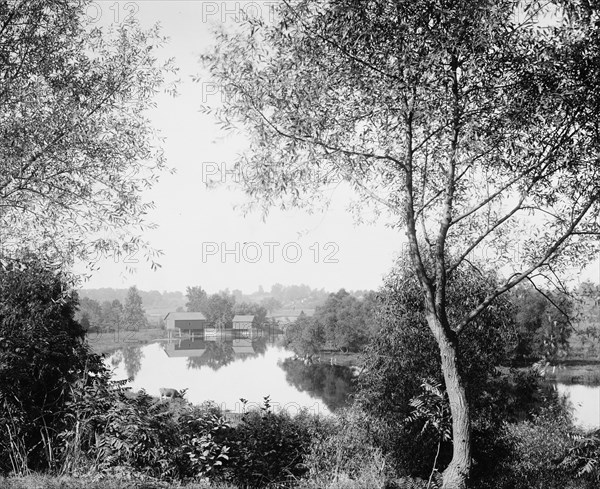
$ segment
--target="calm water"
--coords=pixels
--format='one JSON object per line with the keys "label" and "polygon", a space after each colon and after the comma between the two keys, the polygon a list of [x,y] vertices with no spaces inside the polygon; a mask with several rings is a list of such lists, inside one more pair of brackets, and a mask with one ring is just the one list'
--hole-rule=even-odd
{"label": "calm water", "polygon": [[596,428],[600,427],[600,386],[594,385],[571,384],[555,383],[556,388],[559,393],[568,397],[572,406],[574,420],[577,425],[586,428]]}
{"label": "calm water", "polygon": [[293,360],[293,352],[270,344],[266,338],[234,338],[230,337],[208,337],[201,340],[175,340],[170,343],[156,343],[141,347],[130,347],[117,351],[106,360],[114,370],[113,378],[120,379],[131,377],[133,381],[129,384],[135,392],[142,388],[149,394],[158,396],[160,387],[187,388],[186,399],[195,404],[212,399],[224,409],[236,412],[242,412],[241,398],[248,400],[248,405],[261,405],[265,396],[270,396],[272,406],[276,409],[284,409],[293,414],[302,408],[307,408],[310,412],[326,414],[347,404],[352,388],[352,372],[349,368],[326,364],[306,365],[298,360]]}
{"label": "calm water", "polygon": [[[348,404],[349,395],[353,392],[352,372],[349,368],[326,364],[305,365],[302,361],[292,359],[294,355],[291,351],[272,345],[273,338],[234,338],[230,336],[208,337],[201,340],[175,340],[170,343],[156,343],[141,347],[128,347],[118,351],[106,360],[114,369],[114,379],[134,378],[130,384],[134,391],[144,388],[150,395],[158,395],[160,387],[187,388],[186,398],[195,404],[212,399],[224,409],[240,413],[242,409],[240,398],[248,400],[250,405],[260,405],[265,396],[270,396],[274,409],[285,409],[292,414],[303,407],[314,413],[330,413]],[[600,427],[600,387],[597,382],[584,384],[557,381],[552,383],[558,392],[568,397],[572,405],[575,424],[588,428]],[[568,367],[565,374],[570,379]]]}

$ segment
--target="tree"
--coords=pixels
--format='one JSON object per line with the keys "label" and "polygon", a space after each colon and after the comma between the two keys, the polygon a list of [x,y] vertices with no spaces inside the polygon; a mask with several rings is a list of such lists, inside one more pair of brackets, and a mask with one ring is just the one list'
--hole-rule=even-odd
{"label": "tree", "polygon": [[[471,428],[467,396],[458,367],[462,332],[502,295],[526,279],[552,282],[566,265],[586,263],[594,255],[593,242],[599,232],[600,167],[597,156],[600,143],[597,126],[600,109],[600,43],[599,11],[587,2],[503,1],[490,3],[467,0],[439,3],[428,0],[372,2],[299,0],[280,4],[275,20],[249,18],[243,28],[218,33],[218,48],[204,57],[212,77],[227,96],[212,111],[227,129],[239,129],[247,135],[251,143],[237,163],[252,204],[314,207],[317,202],[327,203],[328,187],[343,181],[355,191],[362,208],[370,204],[388,212],[390,223],[406,230],[409,269],[418,277],[426,319],[438,348],[452,415],[453,457],[443,475],[444,489],[465,487],[471,468]],[[468,266],[477,275],[480,263],[492,261],[505,279],[459,318],[448,314],[447,290],[460,266]]]}
{"label": "tree", "polygon": [[136,286],[131,286],[128,292],[123,309],[123,319],[126,329],[136,331],[147,327],[147,320],[143,306],[141,297]]}
{"label": "tree", "polygon": [[216,294],[212,294],[208,299],[206,305],[206,310],[203,311],[207,318],[207,323],[209,326],[221,329],[226,328],[231,328],[234,315],[233,309],[235,304],[235,297],[225,292],[221,292]]}
{"label": "tree", "polygon": [[[411,400],[419,395],[423,381],[429,379],[443,383],[439,350],[427,324],[425,308],[421,300],[418,279],[406,268],[399,263],[386,279],[384,287],[378,292],[380,330],[366,348],[362,373],[358,380],[357,399],[362,409],[385,426],[386,432],[381,434],[381,445],[393,454],[398,468],[413,475],[425,477],[430,474],[440,433],[421,433],[422,427],[406,421],[412,411]],[[461,377],[464,382],[475,432],[475,456],[480,474],[490,468],[488,454],[484,453],[491,443],[491,435],[497,433],[503,423],[514,419],[514,405],[527,411],[530,406],[521,398],[516,403],[508,385],[515,380],[499,377],[496,367],[508,358],[516,344],[515,323],[516,309],[507,296],[501,296],[492,308],[485,311],[468,326],[461,339],[462,355],[458,358]],[[485,276],[472,275],[469,270],[459,269],[448,291],[448,312],[453,317],[460,317],[496,286],[495,277],[491,272]],[[451,455],[448,450],[448,444],[444,443],[438,461],[441,467],[448,465]]]}
{"label": "tree", "polygon": [[142,200],[142,189],[151,187],[166,167],[162,153],[156,144],[158,140],[145,115],[172,65],[157,62],[155,51],[163,42],[157,27],[145,32],[130,20],[108,30],[92,26],[86,12],[90,1],[28,2],[4,2],[0,7],[0,73],[3,89],[0,94],[0,116],[3,121],[0,133],[0,158],[3,163],[0,181],[0,260],[14,259],[21,248],[33,249],[48,256],[52,262],[71,264],[75,257],[94,262],[103,254],[116,255],[131,254],[145,248],[154,268],[157,254],[142,239],[140,233],[148,225],[145,216],[153,204]]}
{"label": "tree", "polygon": [[104,301],[102,304],[102,329],[108,332],[112,332],[120,330],[123,320],[123,308],[122,304],[117,298],[112,301]]}
{"label": "tree", "polygon": [[267,317],[267,309],[262,305],[255,303],[247,303],[244,302],[240,303],[234,303],[233,311],[234,315],[250,315],[254,316],[253,323],[253,327],[259,328],[263,328],[266,323]]}
{"label": "tree", "polygon": [[189,287],[189,285],[186,289],[186,297],[187,299],[186,308],[188,312],[206,312],[206,306],[208,298],[207,293],[199,286]]}
{"label": "tree", "polygon": [[576,308],[577,312],[576,319],[577,323],[576,328],[576,334],[579,338],[582,350],[587,345],[587,351],[584,349],[584,354],[592,355],[597,353],[597,347],[600,334],[600,325],[598,319],[600,316],[600,285],[589,282],[584,282],[579,286],[575,292],[577,298],[576,303]]}
{"label": "tree", "polygon": [[302,311],[297,319],[285,329],[285,344],[299,355],[312,355],[318,353],[325,343],[325,332],[322,324],[314,318],[308,317]]}
{"label": "tree", "polygon": [[530,358],[552,362],[566,355],[569,349],[569,340],[572,330],[571,318],[573,313],[573,302],[568,296],[557,291],[543,290],[537,290],[531,287],[516,287],[511,296],[518,309],[515,320],[519,335],[519,343],[515,352],[517,359]]}
{"label": "tree", "polygon": [[273,311],[282,307],[282,303],[277,299],[273,297],[267,297],[269,298],[262,299],[260,303],[261,306],[265,308],[268,312],[273,312]]}
{"label": "tree", "polygon": [[344,289],[340,289],[337,293],[331,294],[322,306],[317,307],[314,318],[323,325],[326,341],[335,348],[342,350],[358,351],[367,343],[370,336],[373,332],[373,319],[374,309],[371,301],[373,297],[369,294],[359,300]]}
{"label": "tree", "polygon": [[82,297],[79,302],[79,309],[76,315],[76,319],[79,320],[82,325],[86,324],[86,331],[94,330],[97,331],[100,329],[102,320],[102,308],[99,302],[93,299]]}
{"label": "tree", "polygon": [[32,255],[20,257],[19,264],[0,264],[0,472],[11,471],[23,473],[30,469],[44,470],[53,468],[61,441],[59,434],[69,423],[68,404],[74,383],[90,372],[98,374],[104,372],[102,357],[92,353],[84,339],[85,331],[74,318],[77,305],[77,294],[69,289],[65,275],[55,268],[49,268]]}

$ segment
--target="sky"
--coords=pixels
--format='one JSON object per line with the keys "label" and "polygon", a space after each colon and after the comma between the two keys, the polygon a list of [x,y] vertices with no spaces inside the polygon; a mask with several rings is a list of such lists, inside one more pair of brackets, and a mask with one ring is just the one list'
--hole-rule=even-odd
{"label": "sky", "polygon": [[[343,287],[350,290],[376,289],[390,270],[405,238],[401,230],[392,230],[382,222],[358,225],[348,210],[352,194],[342,187],[333,190],[331,207],[326,211],[310,214],[299,210],[284,212],[273,209],[264,221],[260,211],[245,215],[239,207],[247,200],[241,189],[236,187],[234,176],[226,173],[246,144],[243,138],[226,135],[218,129],[212,116],[200,114],[202,103],[219,103],[221,95],[211,80],[195,82],[191,78],[203,72],[197,57],[213,44],[212,29],[221,22],[236,23],[244,12],[269,17],[271,2],[246,2],[176,1],[156,0],[120,2],[96,0],[87,10],[87,15],[99,25],[121,22],[128,16],[135,16],[145,28],[160,22],[162,34],[171,38],[160,54],[163,59],[174,57],[180,80],[177,98],[162,93],[157,99],[157,108],[149,113],[151,121],[165,139],[164,148],[168,165],[176,169],[174,174],[163,174],[158,184],[144,196],[156,206],[147,218],[159,226],[145,235],[154,247],[163,251],[159,271],[152,271],[139,253],[115,259],[111,257],[100,262],[100,269],[82,286],[86,288],[114,287],[123,288],[134,285],[143,290],[184,290],[188,286],[200,285],[209,292],[239,289],[246,293],[254,292],[261,285],[268,291],[274,283],[303,284],[333,292]],[[203,181],[210,179],[224,182],[215,188],[207,188]],[[126,272],[129,265],[135,267],[135,273]]]}
{"label": "sky", "polygon": [[[349,290],[377,289],[405,244],[404,231],[390,228],[382,221],[360,225],[349,211],[352,192],[342,186],[332,190],[331,205],[327,211],[310,214],[299,210],[270,212],[265,221],[260,211],[244,215],[239,206],[245,202],[243,191],[235,186],[234,176],[226,173],[245,146],[244,138],[223,134],[210,115],[201,114],[199,110],[203,103],[219,103],[221,95],[217,87],[208,79],[196,83],[192,79],[203,72],[197,58],[213,44],[213,28],[221,23],[235,24],[245,13],[269,18],[274,0],[244,2],[187,0],[183,1],[154,0],[132,1],[96,0],[88,7],[87,14],[92,21],[103,26],[134,16],[146,28],[158,22],[169,41],[160,54],[163,59],[174,57],[179,70],[179,96],[159,95],[156,108],[149,113],[151,121],[165,139],[164,148],[168,165],[176,169],[175,174],[164,174],[157,185],[143,196],[155,202],[155,208],[147,218],[159,226],[143,236],[164,253],[160,260],[161,268],[153,272],[140,254],[134,253],[116,260],[110,257],[100,262],[100,269],[84,284],[84,288],[125,288],[135,284],[141,290],[184,291],[187,286],[199,285],[211,293],[228,288],[250,293],[262,285],[266,291],[276,282],[286,285],[303,284],[333,292],[343,287]],[[596,262],[581,277],[600,282],[600,270]],[[203,183],[209,178],[223,181],[223,185],[209,188]],[[127,271],[132,265],[135,269],[134,274]]]}

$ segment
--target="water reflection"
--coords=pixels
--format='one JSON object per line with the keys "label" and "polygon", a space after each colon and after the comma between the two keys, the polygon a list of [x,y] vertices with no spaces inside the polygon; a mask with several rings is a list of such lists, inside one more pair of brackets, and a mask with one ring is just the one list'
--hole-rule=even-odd
{"label": "water reflection", "polygon": [[230,331],[225,334],[188,338],[173,339],[169,342],[151,344],[146,346],[119,350],[106,360],[108,365],[114,367],[113,378],[118,379],[133,377],[130,386],[135,391],[142,389],[152,395],[158,395],[160,387],[187,388],[186,398],[191,402],[198,404],[208,400],[213,400],[224,409],[239,412],[243,408],[239,398],[247,399],[250,405],[260,405],[266,395],[270,396],[274,410],[284,409],[292,414],[304,408],[315,414],[326,414],[345,404],[347,395],[351,390],[351,370],[336,366],[305,366],[299,362],[285,361],[294,356],[292,352],[273,344],[278,337],[253,331],[236,334]]}
{"label": "water reflection", "polygon": [[560,395],[565,395],[571,403],[574,423],[579,426],[586,429],[596,428],[600,427],[600,386],[577,384],[572,384],[558,383],[554,385]]}
{"label": "water reflection", "polygon": [[350,397],[353,392],[353,374],[350,368],[336,365],[320,364],[305,365],[302,361],[291,358],[287,358],[281,364],[286,373],[286,379],[299,390],[307,392],[322,399],[331,411],[350,405]]}
{"label": "water reflection", "polygon": [[265,333],[261,330],[243,331],[235,331],[227,330],[222,332],[207,334],[203,331],[199,338],[172,338],[162,346],[168,357],[186,357],[188,367],[198,369],[204,366],[217,370],[238,359],[256,356],[264,353],[268,344],[274,344],[278,338],[278,335]]}
{"label": "water reflection", "polygon": [[543,372],[549,386],[556,390],[558,394],[567,398],[572,409],[574,423],[583,428],[600,428],[600,366],[596,364],[578,364],[574,365],[562,365],[549,367]]}
{"label": "water reflection", "polygon": [[119,367],[122,361],[128,378],[134,378],[138,373],[140,369],[143,356],[142,348],[138,346],[128,346],[115,352],[110,358],[110,365],[114,368]]}

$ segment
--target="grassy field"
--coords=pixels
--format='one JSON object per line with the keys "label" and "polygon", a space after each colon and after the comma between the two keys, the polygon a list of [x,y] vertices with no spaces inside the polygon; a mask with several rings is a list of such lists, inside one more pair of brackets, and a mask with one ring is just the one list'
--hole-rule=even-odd
{"label": "grassy field", "polygon": [[118,331],[107,333],[90,333],[87,338],[88,342],[94,351],[99,354],[110,354],[121,348],[129,346],[138,346],[147,344],[160,339],[166,339],[166,331],[158,328],[146,329],[138,331]]}

